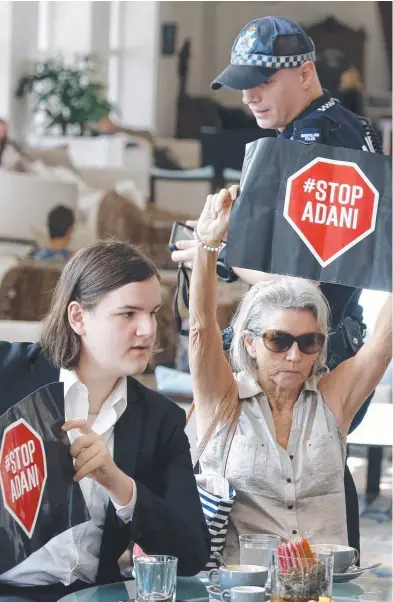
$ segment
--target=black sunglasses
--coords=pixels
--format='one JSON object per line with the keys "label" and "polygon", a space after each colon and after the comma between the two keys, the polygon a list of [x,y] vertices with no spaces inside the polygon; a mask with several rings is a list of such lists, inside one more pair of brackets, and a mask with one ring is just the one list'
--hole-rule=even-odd
{"label": "black sunglasses", "polygon": [[292,346],[294,342],[296,342],[301,352],[307,354],[314,354],[319,352],[323,347],[326,337],[323,333],[314,332],[306,333],[296,336],[293,335],[284,331],[276,330],[267,330],[262,335],[262,339],[265,346],[270,351],[278,353],[288,351]]}

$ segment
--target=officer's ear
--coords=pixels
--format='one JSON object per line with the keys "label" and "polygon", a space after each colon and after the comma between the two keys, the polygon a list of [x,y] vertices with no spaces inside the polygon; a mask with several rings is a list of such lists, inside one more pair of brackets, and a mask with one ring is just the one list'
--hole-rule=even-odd
{"label": "officer's ear", "polygon": [[301,81],[303,89],[306,90],[311,87],[314,83],[317,76],[315,65],[312,61],[306,61],[300,68]]}

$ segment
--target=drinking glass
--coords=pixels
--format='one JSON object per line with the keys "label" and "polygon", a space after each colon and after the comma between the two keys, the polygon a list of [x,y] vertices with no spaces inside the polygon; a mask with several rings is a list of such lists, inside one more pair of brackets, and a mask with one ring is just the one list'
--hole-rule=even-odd
{"label": "drinking glass", "polygon": [[134,557],[134,562],[136,585],[136,598],[138,602],[175,602],[176,594],[176,580],[178,559],[172,556],[156,555]]}
{"label": "drinking glass", "polygon": [[269,569],[269,576],[266,584],[267,588],[270,588],[271,583],[271,571],[273,556],[273,554],[277,549],[281,541],[280,536],[269,534],[245,534],[239,536],[240,548],[240,564],[264,566]]}
{"label": "drinking glass", "polygon": [[240,548],[240,564],[265,566],[266,568],[270,568],[272,561],[273,553],[278,547],[281,541],[280,536],[268,534],[245,534],[239,536]]}

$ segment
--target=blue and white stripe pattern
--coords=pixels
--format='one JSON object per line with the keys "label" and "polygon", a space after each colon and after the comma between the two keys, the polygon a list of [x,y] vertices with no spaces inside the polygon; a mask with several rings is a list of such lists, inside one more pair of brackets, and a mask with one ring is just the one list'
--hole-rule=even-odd
{"label": "blue and white stripe pattern", "polygon": [[324,112],[329,109],[336,105],[336,101],[332,98],[323,105],[317,109],[317,111]]}
{"label": "blue and white stripe pattern", "polygon": [[231,56],[231,64],[236,65],[245,65],[258,66],[277,69],[296,67],[300,66],[307,61],[316,61],[316,56],[315,51],[311,51],[311,52],[303,54],[288,56],[275,56],[259,54],[241,54],[233,52]]}
{"label": "blue and white stripe pattern", "polygon": [[208,569],[219,567],[219,564],[213,552],[222,552],[224,545],[228,526],[229,516],[236,497],[236,491],[229,485],[229,495],[227,499],[209,492],[199,484],[197,485],[204,515],[211,538],[211,547],[209,560],[205,568]]}

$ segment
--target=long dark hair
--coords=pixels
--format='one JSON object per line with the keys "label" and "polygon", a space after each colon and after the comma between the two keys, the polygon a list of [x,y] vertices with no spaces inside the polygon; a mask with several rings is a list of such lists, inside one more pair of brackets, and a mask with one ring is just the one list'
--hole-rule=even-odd
{"label": "long dark hair", "polygon": [[66,264],[53,294],[50,309],[45,319],[41,339],[41,344],[43,352],[56,368],[72,369],[78,366],[81,346],[81,339],[70,326],[68,318],[68,306],[73,301],[77,301],[85,309],[90,310],[94,308],[106,294],[133,282],[142,282],[155,275],[160,280],[159,272],[153,262],[135,247],[128,243],[110,240],[96,242],[82,249]]}

